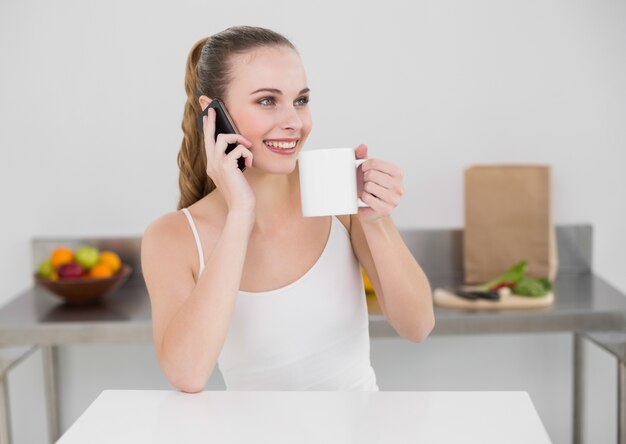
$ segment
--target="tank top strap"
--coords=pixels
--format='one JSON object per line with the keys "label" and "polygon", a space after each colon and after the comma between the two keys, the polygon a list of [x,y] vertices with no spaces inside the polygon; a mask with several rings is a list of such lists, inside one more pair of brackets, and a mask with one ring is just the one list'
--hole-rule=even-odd
{"label": "tank top strap", "polygon": [[200,265],[199,270],[198,277],[201,275],[204,269],[204,255],[197,228],[189,211],[187,208],[183,208],[182,210],[186,217],[191,227],[196,243],[199,257],[199,261]]}

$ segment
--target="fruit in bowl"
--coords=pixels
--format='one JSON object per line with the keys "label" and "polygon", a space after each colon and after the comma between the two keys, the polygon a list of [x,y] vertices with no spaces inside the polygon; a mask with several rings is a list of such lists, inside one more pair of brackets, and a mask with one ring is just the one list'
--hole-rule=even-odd
{"label": "fruit in bowl", "polygon": [[101,298],[119,288],[128,278],[133,270],[130,266],[123,264],[119,256],[113,251],[100,251],[95,247],[83,244],[74,251],[68,247],[59,247],[54,249],[48,259],[40,262],[34,276],[36,283],[44,287],[70,304],[81,305],[97,302]]}
{"label": "fruit in bowl", "polygon": [[77,263],[69,263],[62,265],[58,268],[57,273],[60,279],[74,279],[84,277],[85,273],[84,269]]}
{"label": "fruit in bowl", "polygon": [[85,245],[79,247],[74,254],[75,262],[79,265],[85,269],[90,269],[98,263],[100,254],[98,249],[91,246]]}

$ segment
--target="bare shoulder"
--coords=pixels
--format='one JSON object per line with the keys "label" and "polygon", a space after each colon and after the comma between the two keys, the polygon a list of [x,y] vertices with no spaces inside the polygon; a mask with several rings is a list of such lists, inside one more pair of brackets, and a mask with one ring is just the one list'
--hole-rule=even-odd
{"label": "bare shoulder", "polygon": [[[183,211],[175,211],[163,215],[153,222],[146,228],[142,242],[142,263],[144,258],[163,266],[173,266],[179,269],[183,266],[195,282],[200,265],[198,255],[198,250],[192,227]],[[193,223],[199,235],[205,255],[205,259],[212,250],[219,237],[225,222],[225,217],[212,195],[209,195],[199,201],[187,207]]]}
{"label": "bare shoulder", "polygon": [[159,244],[180,241],[180,237],[184,230],[186,221],[184,214],[180,211],[172,211],[161,216],[149,225],[144,232],[142,243],[146,242],[149,244]]}
{"label": "bare shoulder", "polygon": [[[186,250],[189,236],[193,236],[191,233],[183,213],[179,211],[174,211],[161,216],[150,224],[144,232],[141,245],[142,267],[150,263],[159,263],[166,261],[180,265],[185,265],[190,271],[191,269],[188,259],[190,254]],[[147,275],[144,270],[144,277]]]}

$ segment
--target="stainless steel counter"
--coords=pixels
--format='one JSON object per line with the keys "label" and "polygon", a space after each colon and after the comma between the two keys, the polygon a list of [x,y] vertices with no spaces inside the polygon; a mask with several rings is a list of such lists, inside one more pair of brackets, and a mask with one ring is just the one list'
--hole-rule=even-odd
{"label": "stainless steel counter", "polygon": [[[0,309],[0,345],[59,345],[93,343],[148,343],[152,341],[150,301],[143,280],[135,279],[128,282],[114,294],[105,297],[101,304],[88,307],[69,307],[42,287],[33,287],[19,295]],[[600,278],[590,273],[580,274],[560,274],[556,282],[556,303],[547,309],[498,311],[470,311],[435,308],[436,324],[433,335],[563,332],[618,330],[626,327],[626,296]],[[374,296],[367,296],[371,337],[389,337],[397,335],[383,315]],[[432,287],[457,285],[461,282],[453,278],[431,278]]]}
{"label": "stainless steel counter", "polygon": [[[123,261],[133,266],[134,270],[130,280],[114,294],[106,296],[100,305],[78,308],[65,306],[59,299],[42,288],[35,286],[20,294],[0,308],[0,345],[59,345],[81,343],[146,343],[152,340],[150,320],[150,303],[141,272],[139,257],[140,237],[121,238],[50,238],[33,240],[33,267],[55,247],[62,244],[74,247],[86,242],[104,249],[113,249],[121,255]],[[547,309],[498,311],[470,311],[435,308],[436,325],[432,335],[558,332],[568,332],[621,329],[626,326],[626,296],[591,271],[592,228],[588,226],[557,227],[557,240],[559,251],[559,269],[555,291],[556,303]],[[458,230],[405,230],[400,231],[406,243],[428,276],[433,288],[459,285],[462,281],[462,232]],[[396,336],[396,332],[385,320],[375,298],[368,296],[371,337],[385,337]]]}

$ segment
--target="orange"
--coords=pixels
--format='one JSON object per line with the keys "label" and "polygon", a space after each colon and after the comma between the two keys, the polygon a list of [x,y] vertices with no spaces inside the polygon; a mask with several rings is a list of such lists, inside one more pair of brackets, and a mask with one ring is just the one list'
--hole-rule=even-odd
{"label": "orange", "polygon": [[95,278],[106,278],[110,277],[114,274],[113,273],[111,269],[108,265],[100,263],[98,263],[90,269],[89,274],[90,277]]}
{"label": "orange", "polygon": [[364,283],[364,286],[366,293],[371,294],[369,293],[374,293],[374,290],[370,281],[363,267],[361,267],[361,270]]}
{"label": "orange", "polygon": [[99,259],[99,263],[106,264],[110,268],[113,273],[117,273],[121,269],[122,265],[121,259],[115,252],[109,251],[104,251],[100,253]]}
{"label": "orange", "polygon": [[73,251],[68,247],[58,247],[53,250],[50,256],[50,261],[53,268],[56,269],[62,265],[72,262],[74,257]]}

